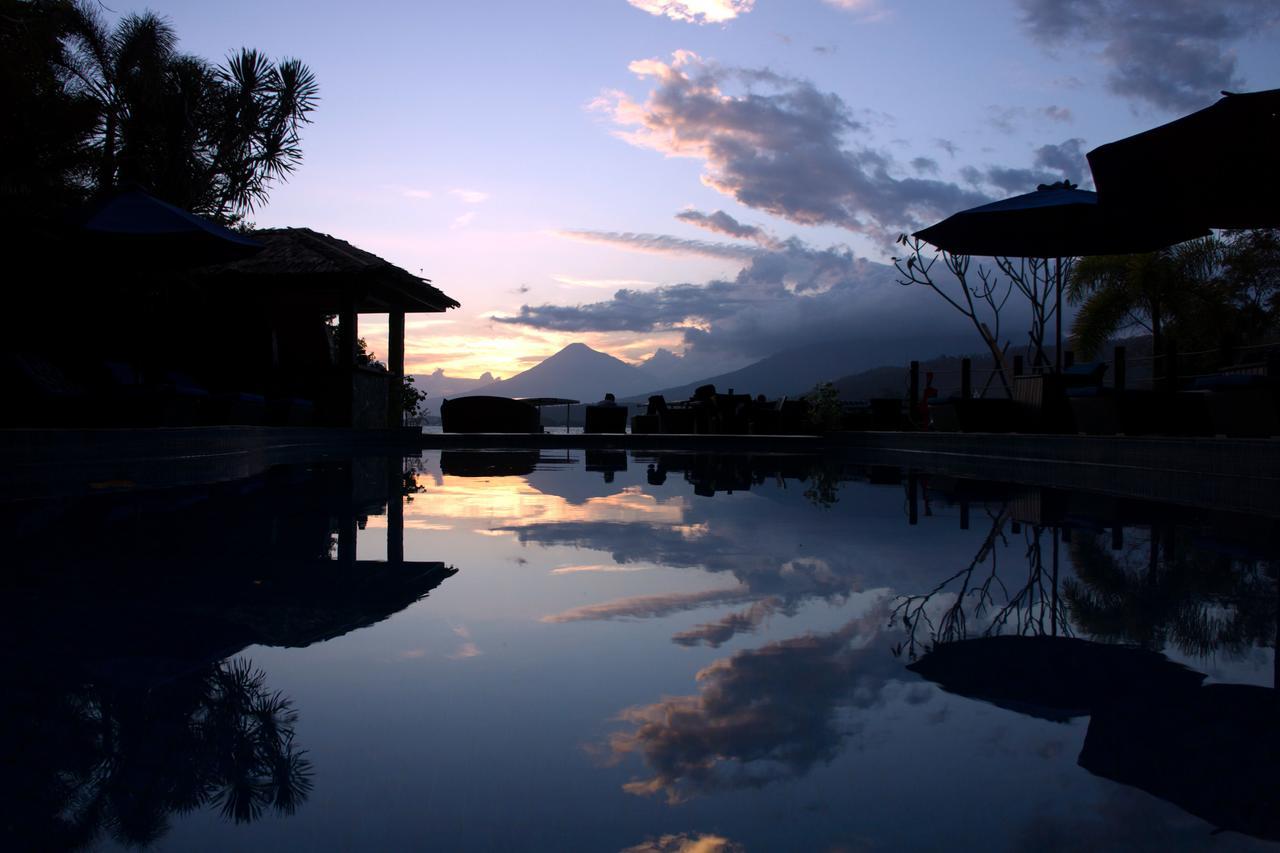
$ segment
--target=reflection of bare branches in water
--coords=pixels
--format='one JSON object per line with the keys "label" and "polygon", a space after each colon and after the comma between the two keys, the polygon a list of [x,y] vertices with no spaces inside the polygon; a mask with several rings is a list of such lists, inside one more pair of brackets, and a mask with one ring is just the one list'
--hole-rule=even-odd
{"label": "reflection of bare branches in water", "polygon": [[5,798],[0,819],[18,849],[78,849],[95,845],[103,833],[124,846],[149,846],[168,832],[168,818],[214,804],[225,818],[244,824],[272,812],[292,815],[311,792],[311,763],[294,743],[295,712],[290,699],[266,686],[265,674],[243,659],[215,664],[193,674],[148,687],[68,683],[45,671],[20,674],[2,713],[5,774],[21,780],[22,796]]}
{"label": "reflection of bare branches in water", "polygon": [[[1008,631],[1021,635],[1070,634],[1063,603],[1057,592],[1056,563],[1046,573],[1042,543],[1047,527],[1033,526],[1026,531],[1028,572],[1025,582],[1011,591],[999,574],[999,547],[1009,544],[1004,528],[1009,519],[1008,509],[1003,507],[998,512],[986,510],[992,527],[968,565],[942,581],[926,594],[900,596],[891,610],[890,627],[900,622],[907,637],[893,649],[898,656],[905,652],[912,661],[935,644],[965,639],[969,634],[969,620],[991,615],[982,635],[999,634]],[[950,601],[939,613],[936,606],[941,595],[951,596]],[[919,639],[918,632],[923,628],[929,633],[926,640]]]}

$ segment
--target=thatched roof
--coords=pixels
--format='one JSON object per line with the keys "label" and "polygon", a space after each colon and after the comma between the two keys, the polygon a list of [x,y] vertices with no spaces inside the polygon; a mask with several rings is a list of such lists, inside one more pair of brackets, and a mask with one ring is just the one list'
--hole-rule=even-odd
{"label": "thatched roof", "polygon": [[400,309],[410,312],[441,312],[460,305],[431,284],[429,280],[415,275],[343,240],[305,228],[258,229],[250,235],[265,247],[253,256],[202,270],[202,277],[210,277],[278,290],[284,288],[303,298],[312,298],[327,305],[345,288],[353,291],[359,312],[372,312]]}

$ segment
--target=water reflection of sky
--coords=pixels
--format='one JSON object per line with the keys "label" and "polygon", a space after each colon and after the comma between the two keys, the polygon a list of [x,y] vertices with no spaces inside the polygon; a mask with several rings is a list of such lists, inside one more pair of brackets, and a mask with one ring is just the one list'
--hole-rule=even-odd
{"label": "water reflection of sky", "polygon": [[[1074,715],[1062,723],[946,690],[906,669],[903,596],[917,596],[921,651],[938,629],[956,631],[958,604],[965,636],[978,637],[998,619],[1022,632],[1056,606],[1063,618],[1058,632],[1090,639],[1076,612],[1113,642],[1146,641],[1215,681],[1271,685],[1275,583],[1254,552],[1232,558],[1206,527],[1167,535],[1154,593],[1145,594],[1151,530],[1134,521],[1115,550],[1107,528],[1078,521],[1060,546],[1057,597],[1045,593],[1053,531],[1013,519],[1017,495],[967,499],[963,513],[947,483],[916,484],[931,499],[915,526],[908,525],[908,485],[882,472],[849,469],[819,490],[818,475],[798,461],[727,470],[722,463],[673,459],[664,473],[644,459],[590,460],[573,451],[504,477],[502,460],[481,477],[452,474],[459,464],[429,452],[417,463],[416,490],[404,502],[404,557],[458,568],[428,595],[384,619],[300,648],[260,642],[241,650],[298,712],[295,737],[315,771],[306,801],[291,815],[271,812],[237,826],[211,807],[171,819],[164,848],[684,850],[991,849],[1243,849],[1264,844],[1234,832],[1210,836],[1213,826],[1166,800],[1078,767],[1091,718]],[[385,560],[389,516],[373,514],[356,534],[358,560]],[[1039,545],[1043,572],[1034,576],[1028,557]],[[993,576],[986,605],[974,591]]]}

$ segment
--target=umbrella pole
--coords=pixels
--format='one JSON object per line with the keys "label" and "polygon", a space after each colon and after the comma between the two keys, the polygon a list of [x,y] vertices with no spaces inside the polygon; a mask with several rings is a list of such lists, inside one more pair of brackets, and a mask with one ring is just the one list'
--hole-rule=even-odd
{"label": "umbrella pole", "polygon": [[1063,368],[1062,329],[1062,292],[1061,257],[1055,259],[1055,281],[1056,299],[1055,312],[1056,334],[1055,361],[1055,371],[1060,374]]}

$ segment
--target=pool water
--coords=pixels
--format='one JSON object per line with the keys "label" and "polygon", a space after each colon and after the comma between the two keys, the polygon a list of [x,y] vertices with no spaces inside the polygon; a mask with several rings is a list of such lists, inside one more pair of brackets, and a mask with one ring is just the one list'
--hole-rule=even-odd
{"label": "pool water", "polygon": [[1280,706],[1274,698],[1278,543],[1271,520],[1006,483],[973,481],[836,458],[561,451],[429,451],[415,458],[322,458],[237,481],[145,492],[122,487],[67,498],[10,502],[3,522],[14,550],[5,575],[4,828],[7,849],[727,851],[1269,849],[1280,836]]}

